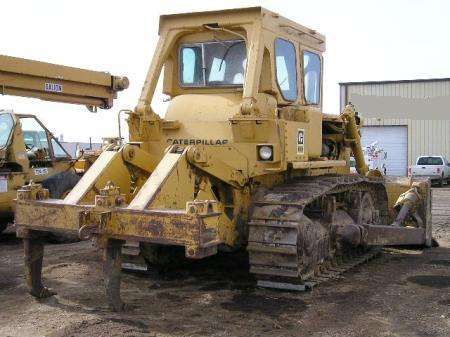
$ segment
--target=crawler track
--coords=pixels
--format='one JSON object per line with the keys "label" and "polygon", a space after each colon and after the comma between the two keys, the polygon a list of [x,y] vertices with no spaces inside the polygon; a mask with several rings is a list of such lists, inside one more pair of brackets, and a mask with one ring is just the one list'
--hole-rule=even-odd
{"label": "crawler track", "polygon": [[[388,215],[386,191],[383,182],[356,175],[347,176],[309,177],[268,190],[260,190],[256,195],[249,223],[249,243],[247,248],[250,259],[250,270],[256,277],[260,286],[295,290],[304,290],[324,281],[338,278],[344,272],[376,256],[380,250],[376,247],[347,247],[343,249],[339,246],[333,233],[334,217],[336,210],[355,223],[359,223],[361,208],[357,196],[368,192],[373,198],[377,216],[376,223],[386,223]],[[334,206],[331,212],[327,206],[327,200],[332,200]]]}

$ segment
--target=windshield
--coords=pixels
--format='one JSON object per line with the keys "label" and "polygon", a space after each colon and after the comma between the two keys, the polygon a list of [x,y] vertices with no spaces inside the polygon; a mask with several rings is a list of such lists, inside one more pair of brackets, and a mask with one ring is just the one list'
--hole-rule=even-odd
{"label": "windshield", "polygon": [[443,165],[443,162],[441,157],[420,157],[418,160],[417,165]]}
{"label": "windshield", "polygon": [[247,59],[245,42],[242,40],[235,40],[233,41],[218,41],[201,43],[197,43],[193,45],[182,45],[180,52],[180,79],[183,86],[207,87],[220,86],[243,86]]}
{"label": "windshield", "polygon": [[0,148],[3,148],[7,146],[13,129],[14,123],[13,117],[12,117],[10,113],[4,113],[0,114]]}

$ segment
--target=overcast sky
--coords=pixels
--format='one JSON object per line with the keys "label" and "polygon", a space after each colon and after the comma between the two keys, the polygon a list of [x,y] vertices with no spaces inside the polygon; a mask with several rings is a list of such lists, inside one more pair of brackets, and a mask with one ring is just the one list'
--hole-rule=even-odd
{"label": "overcast sky", "polygon": [[[132,83],[127,91],[120,93],[113,109],[91,113],[81,106],[45,102],[33,99],[0,96],[0,108],[13,109],[17,112],[36,114],[55,135],[63,134],[66,141],[86,141],[91,135],[94,140],[100,140],[102,136],[117,136],[116,114],[122,108],[135,108],[157,39],[158,16],[162,14],[261,5],[325,35],[327,39],[327,50],[325,54],[324,87],[324,113],[339,113],[339,82],[352,81],[385,80],[443,77],[450,77],[450,46],[449,42],[450,26],[449,20],[450,2],[434,0],[370,1],[321,0],[271,1],[210,1],[181,0],[147,1],[79,0],[75,1],[35,0],[15,0],[2,2],[1,13],[0,54],[27,58],[96,70],[108,71],[115,75],[127,75]],[[163,116],[164,108],[158,96],[153,107]]]}

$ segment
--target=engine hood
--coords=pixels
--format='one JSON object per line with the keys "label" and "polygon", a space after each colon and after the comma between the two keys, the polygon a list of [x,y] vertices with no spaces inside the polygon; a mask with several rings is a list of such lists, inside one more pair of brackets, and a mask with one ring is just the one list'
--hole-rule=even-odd
{"label": "engine hood", "polygon": [[181,122],[212,122],[227,121],[239,112],[240,106],[242,99],[242,94],[240,93],[216,94],[189,94],[177,96],[172,99],[165,115],[165,119],[170,120],[177,120]]}

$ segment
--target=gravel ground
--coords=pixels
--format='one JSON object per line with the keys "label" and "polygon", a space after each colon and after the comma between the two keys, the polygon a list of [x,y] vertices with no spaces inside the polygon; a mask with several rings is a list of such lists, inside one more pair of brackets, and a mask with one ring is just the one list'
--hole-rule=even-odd
{"label": "gravel ground", "polygon": [[38,301],[27,295],[24,283],[21,243],[12,232],[0,236],[0,336],[98,337],[107,336],[299,336],[378,336],[450,336],[450,188],[434,189],[434,235],[441,247],[423,250],[411,249],[385,249],[381,256],[345,274],[342,280],[324,283],[309,293],[293,293],[255,288],[254,279],[248,274],[245,254],[217,256],[161,275],[124,274],[122,292],[123,297],[129,305],[129,311],[121,314],[112,313],[107,309],[104,295],[98,253],[88,242],[47,246],[44,271],[46,283],[59,293],[54,298]]}

